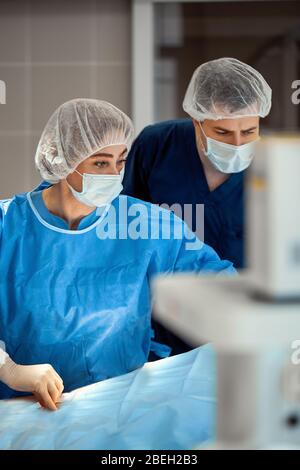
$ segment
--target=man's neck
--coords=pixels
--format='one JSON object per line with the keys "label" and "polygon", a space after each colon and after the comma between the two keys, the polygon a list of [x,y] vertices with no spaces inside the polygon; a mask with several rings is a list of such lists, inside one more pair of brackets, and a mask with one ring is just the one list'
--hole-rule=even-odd
{"label": "man's neck", "polygon": [[216,188],[222,184],[228,179],[230,175],[221,172],[214,167],[208,158],[200,148],[198,151],[199,157],[201,161],[208,186],[211,192],[215,190]]}

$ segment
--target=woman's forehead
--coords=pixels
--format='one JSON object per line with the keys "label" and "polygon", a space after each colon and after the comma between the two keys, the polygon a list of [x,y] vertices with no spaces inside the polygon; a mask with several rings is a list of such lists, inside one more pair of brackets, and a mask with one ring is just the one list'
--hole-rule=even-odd
{"label": "woman's forehead", "polygon": [[98,156],[118,156],[127,151],[127,146],[124,144],[114,144],[116,145],[112,145],[106,146],[98,150],[92,155],[87,158],[94,158]]}

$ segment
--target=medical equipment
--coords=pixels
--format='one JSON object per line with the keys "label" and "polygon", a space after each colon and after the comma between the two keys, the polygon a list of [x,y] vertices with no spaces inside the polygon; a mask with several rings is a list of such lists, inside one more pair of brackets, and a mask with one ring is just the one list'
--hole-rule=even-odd
{"label": "medical equipment", "polygon": [[250,268],[238,278],[228,279],[201,278],[190,275],[173,276],[154,281],[153,288],[156,301],[156,313],[160,321],[177,334],[196,345],[204,341],[212,341],[216,350],[217,362],[217,419],[215,448],[300,448],[300,354],[300,305],[299,300],[300,280],[299,251],[300,236],[299,209],[296,202],[300,200],[298,179],[300,171],[300,136],[276,136],[265,137],[258,145],[258,153],[249,176],[248,185],[248,208],[247,215],[249,258]]}
{"label": "medical equipment", "polygon": [[247,234],[249,234],[248,241],[251,282],[255,287],[256,292],[274,299],[300,299],[300,187],[299,183],[300,165],[300,137],[287,134],[283,136],[274,135],[264,139],[257,147],[257,153],[249,183],[250,189],[248,209],[249,219]]}

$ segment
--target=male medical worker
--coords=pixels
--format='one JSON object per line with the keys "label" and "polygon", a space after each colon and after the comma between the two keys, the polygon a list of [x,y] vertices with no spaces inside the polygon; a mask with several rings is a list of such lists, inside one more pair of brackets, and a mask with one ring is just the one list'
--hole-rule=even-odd
{"label": "male medical worker", "polygon": [[196,208],[198,204],[204,205],[204,241],[215,249],[221,258],[229,259],[237,269],[245,266],[244,243],[244,175],[254,156],[255,143],[259,137],[260,118],[267,116],[271,107],[271,89],[260,73],[250,66],[234,58],[220,58],[203,64],[196,69],[189,84],[183,103],[183,108],[191,118],[163,122],[147,126],[135,140],[127,160],[124,182],[124,193],[156,204],[179,205],[186,222],[189,222],[184,205],[192,210],[191,229],[197,231]]}
{"label": "male medical worker", "polygon": [[[271,89],[259,72],[248,65],[232,58],[221,58],[203,64],[195,70],[183,101],[183,108],[193,119],[172,120],[148,126],[143,130],[134,143],[128,157],[123,185],[125,194],[158,204],[180,204],[184,210],[184,204],[204,204],[204,241],[215,249],[220,257],[231,260],[236,268],[244,267],[244,220],[243,187],[244,173],[254,157],[254,145],[259,136],[260,119],[268,115],[271,105]],[[193,226],[197,222],[193,219]]]}

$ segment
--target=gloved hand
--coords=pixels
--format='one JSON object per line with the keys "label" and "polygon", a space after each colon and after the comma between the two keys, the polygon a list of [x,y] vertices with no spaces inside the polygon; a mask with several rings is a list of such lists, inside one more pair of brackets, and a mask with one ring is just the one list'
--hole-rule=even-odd
{"label": "gloved hand", "polygon": [[62,393],[64,388],[62,380],[50,364],[32,365],[22,365],[16,364],[8,355],[4,364],[0,368],[0,380],[14,390],[22,392],[30,392],[34,394],[39,402],[42,406],[51,410],[57,410],[56,404]]}

